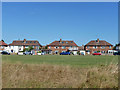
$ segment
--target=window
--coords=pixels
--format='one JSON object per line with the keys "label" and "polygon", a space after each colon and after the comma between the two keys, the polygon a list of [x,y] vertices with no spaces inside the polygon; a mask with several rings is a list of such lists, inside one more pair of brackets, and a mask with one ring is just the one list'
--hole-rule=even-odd
{"label": "window", "polygon": [[34,49],[34,46],[33,47]]}
{"label": "window", "polygon": [[105,53],[105,51],[101,51],[101,53]]}
{"label": "window", "polygon": [[111,46],[109,46],[109,49],[111,49]]}
{"label": "window", "polygon": [[58,51],[53,52],[56,54],[58,54]]}
{"label": "window", "polygon": [[72,40],[71,43],[73,43]]}
{"label": "window", "polygon": [[89,46],[86,47],[89,48]]}
{"label": "window", "polygon": [[62,49],[65,49],[67,47],[63,46],[62,45]]}
{"label": "window", "polygon": [[62,44],[64,43],[63,41]]}
{"label": "window", "polygon": [[29,42],[32,43],[32,41]]}
{"label": "window", "polygon": [[66,43],[68,43],[67,41]]}
{"label": "window", "polygon": [[69,47],[72,48],[72,46]]}
{"label": "window", "polygon": [[60,47],[56,46],[55,49],[58,49]]}
{"label": "window", "polygon": [[41,46],[37,46],[37,49],[41,48],[39,47]]}
{"label": "window", "polygon": [[98,46],[94,46],[92,47],[96,49],[97,47]]}
{"label": "window", "polygon": [[36,41],[33,42],[36,43]]}
{"label": "window", "polygon": [[101,46],[102,49],[106,48],[104,47],[106,46]]}
{"label": "window", "polygon": [[48,47],[51,48],[51,46]]}
{"label": "window", "polygon": [[28,46],[25,46],[25,48],[28,48]]}

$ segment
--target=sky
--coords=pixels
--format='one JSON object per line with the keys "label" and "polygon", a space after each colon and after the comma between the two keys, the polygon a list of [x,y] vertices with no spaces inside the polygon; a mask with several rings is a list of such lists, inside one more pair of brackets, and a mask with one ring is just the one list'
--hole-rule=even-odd
{"label": "sky", "polygon": [[37,40],[39,41],[41,45],[46,45],[54,41],[55,40],[60,40],[60,38],[63,40],[73,40],[78,45],[84,45],[88,43],[88,42],[92,40],[96,40],[98,38],[101,40],[105,40],[114,45],[118,43],[118,3],[116,2],[65,2],[16,2],[3,2],[2,7],[2,38],[7,44],[12,43],[13,40],[23,40],[24,38],[28,40]]}

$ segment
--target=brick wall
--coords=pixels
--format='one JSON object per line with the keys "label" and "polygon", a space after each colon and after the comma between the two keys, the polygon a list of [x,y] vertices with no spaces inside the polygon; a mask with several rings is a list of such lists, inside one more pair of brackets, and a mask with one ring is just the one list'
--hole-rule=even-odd
{"label": "brick wall", "polygon": [[85,48],[85,50],[90,50],[90,54],[91,54],[95,51],[101,51],[99,52],[104,51],[105,51],[106,54],[108,50],[112,50],[113,48],[113,47],[112,45],[110,49],[109,46],[105,46],[105,48],[101,48],[101,46],[97,46],[97,48],[93,48],[93,46],[89,46],[89,47],[88,49],[86,45]]}

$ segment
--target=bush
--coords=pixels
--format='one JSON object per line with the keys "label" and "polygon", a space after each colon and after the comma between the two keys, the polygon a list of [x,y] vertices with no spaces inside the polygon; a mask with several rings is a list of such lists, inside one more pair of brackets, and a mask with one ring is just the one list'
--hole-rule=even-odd
{"label": "bush", "polygon": [[41,51],[38,51],[38,53],[41,53]]}

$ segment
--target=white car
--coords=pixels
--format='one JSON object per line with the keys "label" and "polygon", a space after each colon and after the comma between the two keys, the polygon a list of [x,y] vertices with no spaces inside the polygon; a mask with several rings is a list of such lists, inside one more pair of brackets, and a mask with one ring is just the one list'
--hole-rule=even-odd
{"label": "white car", "polygon": [[23,52],[18,52],[17,55],[23,55]]}

